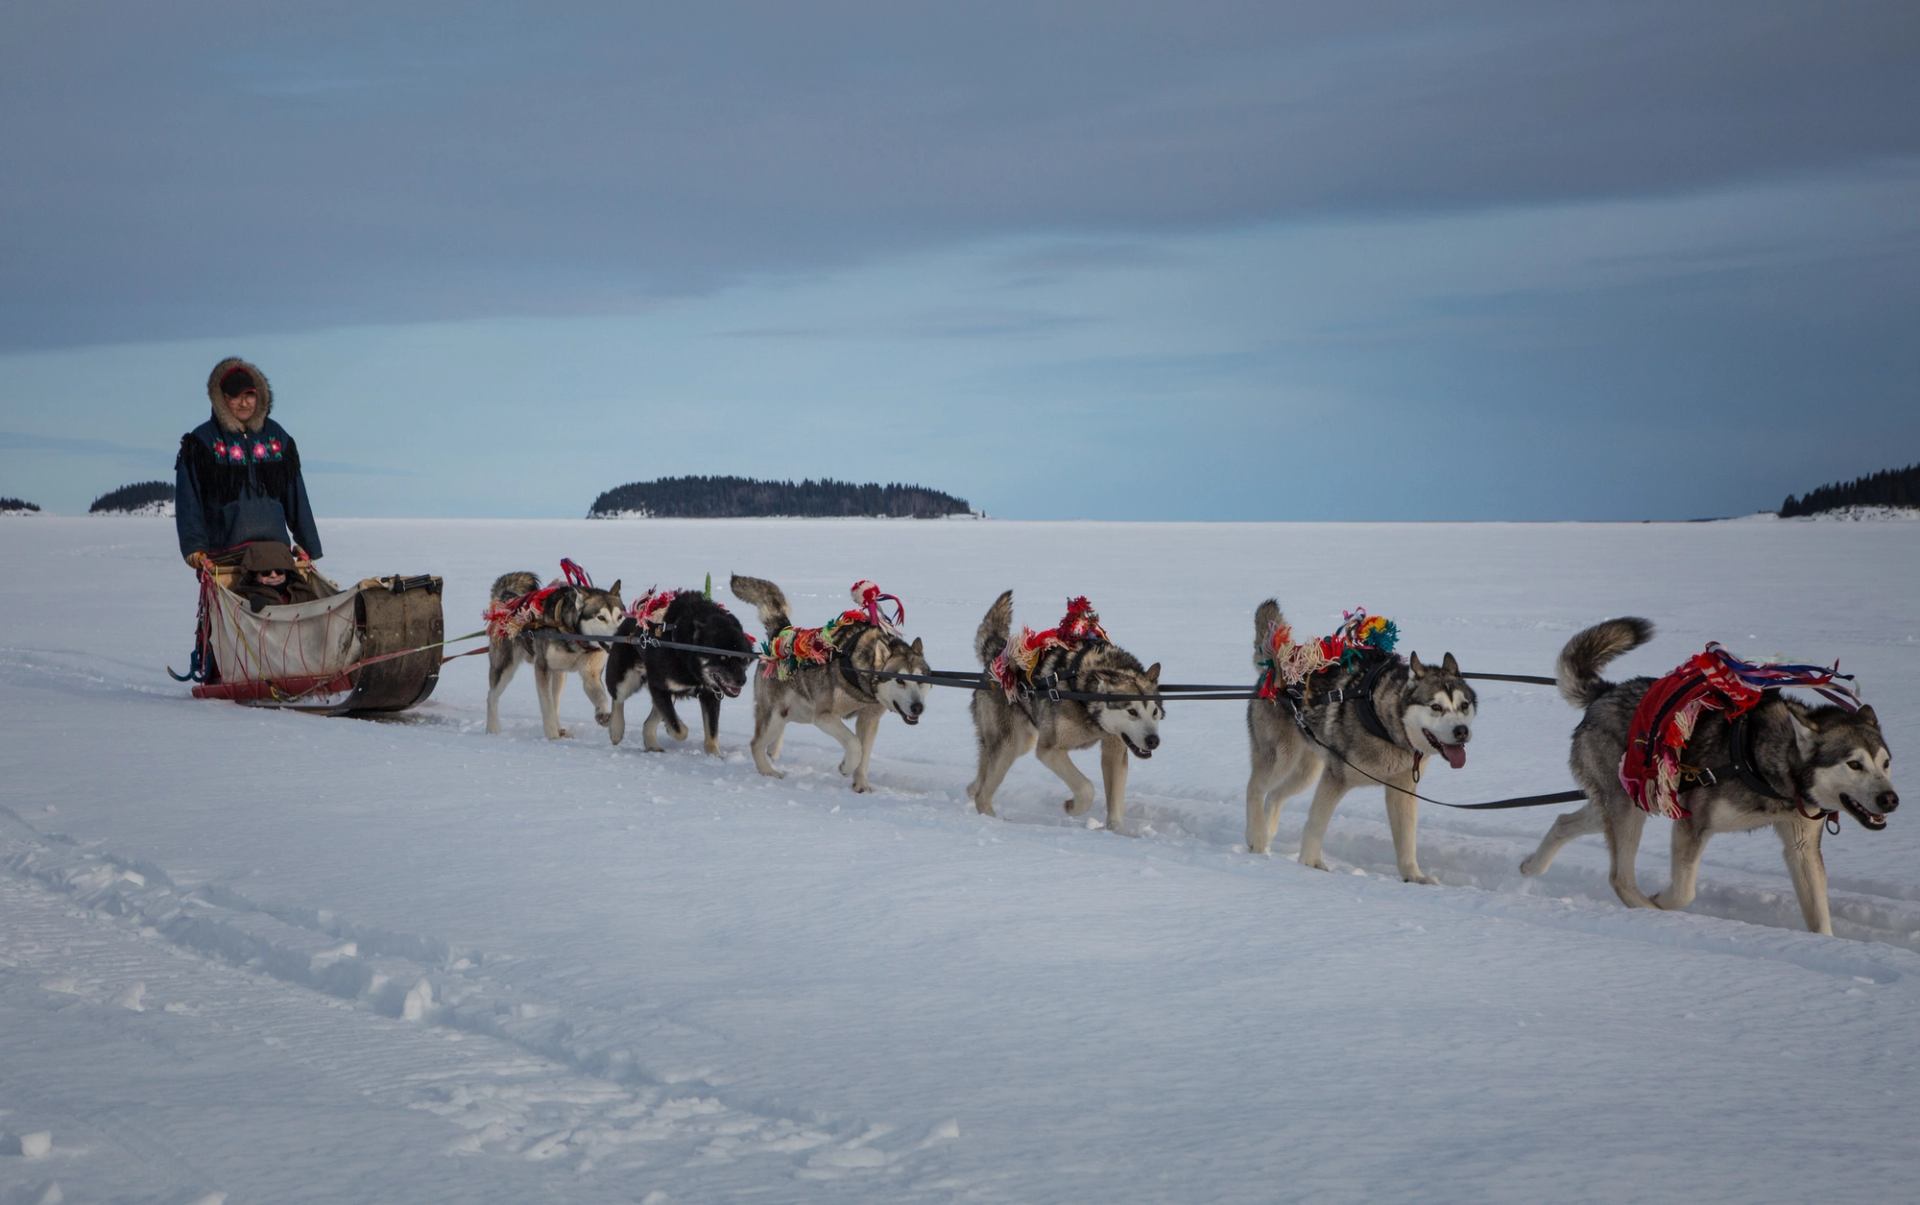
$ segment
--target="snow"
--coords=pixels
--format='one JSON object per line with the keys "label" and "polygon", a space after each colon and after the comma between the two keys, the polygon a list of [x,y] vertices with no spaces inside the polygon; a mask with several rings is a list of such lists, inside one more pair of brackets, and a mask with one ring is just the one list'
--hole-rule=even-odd
{"label": "snow", "polygon": [[[191,700],[160,668],[186,660],[194,594],[164,519],[54,519],[0,530],[6,563],[39,567],[0,586],[12,623],[0,661],[0,1200],[920,1201],[1615,1200],[1625,1198],[1876,1201],[1899,1195],[1920,1151],[1909,1120],[1920,1075],[1920,829],[1901,822],[1828,840],[1838,939],[1805,933],[1772,835],[1721,836],[1708,848],[1701,898],[1687,913],[1628,912],[1607,889],[1599,839],[1572,845],[1540,881],[1516,873],[1555,812],[1421,813],[1421,863],[1441,887],[1398,881],[1378,792],[1352,794],[1331,826],[1328,875],[1292,862],[1305,801],[1289,802],[1273,858],[1241,853],[1246,742],[1238,703],[1173,703],[1154,760],[1133,766],[1128,841],[1063,817],[1061,784],[1029,758],[1014,769],[989,820],[964,801],[973,756],[964,696],[940,692],[920,727],[883,726],[866,797],[846,789],[827,737],[790,728],[782,782],[759,778],[745,753],[751,705],[726,705],[720,757],[610,747],[572,684],[561,702],[574,739],[544,742],[527,673],[507,693],[503,735],[485,735],[483,658],[451,662],[431,702],[395,721],[324,719]],[[1607,614],[1648,614],[1662,633],[1615,672],[1662,672],[1715,638],[1743,655],[1843,661],[1880,712],[1899,766],[1920,739],[1920,548],[1906,524],[1182,525],[754,521],[612,523],[357,520],[325,525],[333,574],[442,573],[449,633],[472,631],[494,575],[573,559],[632,588],[754,573],[782,583],[803,620],[835,614],[859,576],[902,596],[936,666],[969,669],[973,627],[999,589],[1016,587],[1017,622],[1051,626],[1069,593],[1090,593],[1115,638],[1181,681],[1251,681],[1252,607],[1274,593],[1303,630],[1327,630],[1356,603],[1395,618],[1407,647],[1493,672],[1544,673],[1571,632]],[[1468,767],[1427,775],[1429,793],[1459,801],[1561,789],[1573,712],[1548,688],[1486,683]],[[1642,883],[1665,882],[1658,821],[1641,851]]]}
{"label": "snow", "polygon": [[1790,521],[1827,522],[1889,521],[1906,522],[1920,520],[1920,508],[1878,505],[1864,505],[1838,508],[1806,516],[1799,516]]}
{"label": "snow", "polygon": [[171,498],[146,503],[135,507],[111,508],[89,513],[94,517],[112,517],[116,518],[145,517],[172,518],[174,514],[174,502]]}

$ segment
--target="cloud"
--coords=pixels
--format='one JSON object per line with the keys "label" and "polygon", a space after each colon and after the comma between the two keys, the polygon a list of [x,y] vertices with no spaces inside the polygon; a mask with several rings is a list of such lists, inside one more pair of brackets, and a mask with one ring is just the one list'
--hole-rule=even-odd
{"label": "cloud", "polygon": [[1912,60],[1920,13],[1908,0],[1868,0],[1834,13],[1772,0],[1553,6],[1522,0],[1360,6],[1242,1],[1120,8],[1097,2],[930,7],[857,3],[724,3],[664,9],[611,2],[483,13],[445,1],[395,7],[354,0],[285,13],[215,0],[186,0],[102,16],[95,4],[11,6],[0,23],[0,143],[8,146],[8,187],[0,192],[0,350],[502,316],[622,313],[768,276],[848,268],[905,252],[1010,236],[1052,236],[1067,249],[1007,267],[1014,282],[1096,270],[1167,234],[1371,214],[1400,215],[1680,194],[1797,177],[1864,172],[1920,154],[1920,76]]}
{"label": "cloud", "polygon": [[98,438],[64,437],[0,430],[0,451],[51,452],[67,455],[118,460],[149,464],[171,458],[174,450],[171,446],[165,448],[136,446]]}

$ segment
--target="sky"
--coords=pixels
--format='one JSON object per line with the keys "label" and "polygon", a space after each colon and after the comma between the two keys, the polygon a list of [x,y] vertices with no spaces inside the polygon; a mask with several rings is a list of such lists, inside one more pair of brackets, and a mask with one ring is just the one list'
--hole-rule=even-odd
{"label": "sky", "polygon": [[319,515],[579,516],[603,488],[682,472],[919,482],[1011,518],[1285,520],[1694,518],[1772,508],[1790,493],[1920,458],[1920,6],[1898,2],[1424,3],[623,4],[107,3],[7,4],[0,19],[0,490],[70,514],[124,482],[168,477],[180,434],[205,418],[204,375],[229,353],[257,361],[275,384],[275,415],[298,439]]}

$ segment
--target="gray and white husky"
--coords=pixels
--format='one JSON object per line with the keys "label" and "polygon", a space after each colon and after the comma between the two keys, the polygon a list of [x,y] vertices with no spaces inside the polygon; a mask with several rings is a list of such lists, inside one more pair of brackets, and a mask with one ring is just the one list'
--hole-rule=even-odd
{"label": "gray and white husky", "polygon": [[1672,821],[1670,887],[1652,898],[1637,886],[1635,859],[1648,813],[1633,803],[1620,782],[1620,768],[1635,710],[1656,679],[1642,677],[1615,684],[1598,677],[1609,661],[1647,642],[1654,633],[1650,621],[1632,617],[1609,620],[1578,633],[1564,647],[1556,666],[1560,694],[1586,713],[1573,734],[1570,767],[1590,802],[1558,818],[1520,870],[1527,875],[1543,874],[1564,844],[1587,833],[1605,832],[1611,857],[1610,883],[1627,906],[1683,909],[1693,901],[1704,844],[1716,832],[1744,831],[1771,825],[1778,834],[1805,922],[1811,931],[1832,935],[1826,872],[1820,848],[1826,813],[1845,812],[1868,830],[1879,831],[1899,803],[1890,778],[1890,755],[1872,707],[1853,712],[1836,705],[1812,706],[1770,691],[1737,728],[1718,712],[1703,712],[1684,755],[1688,763],[1714,770],[1714,783],[1686,791],[1681,799],[1690,816]]}
{"label": "gray and white husky", "polygon": [[[522,662],[532,663],[545,736],[550,740],[567,736],[558,719],[559,698],[566,673],[579,673],[584,691],[594,705],[596,722],[605,728],[610,720],[610,701],[602,681],[607,654],[605,645],[536,638],[528,633],[539,630],[588,635],[613,635],[625,614],[618,580],[606,590],[555,583],[558,588],[545,600],[540,614],[531,618],[526,627],[514,635],[489,639],[489,684],[486,731],[499,733],[499,699]],[[539,578],[529,571],[504,574],[494,582],[490,596],[494,603],[520,598],[540,588]]]}
{"label": "gray and white husky", "polygon": [[[1415,653],[1405,661],[1389,656],[1332,668],[1314,678],[1302,715],[1312,737],[1303,732],[1287,697],[1252,699],[1247,714],[1252,767],[1246,791],[1246,842],[1250,852],[1268,853],[1284,801],[1319,776],[1298,855],[1301,864],[1324,870],[1323,841],[1334,810],[1349,791],[1382,780],[1398,869],[1406,882],[1433,883],[1417,862],[1417,801],[1413,794],[1418,768],[1426,756],[1437,754],[1455,769],[1464,766],[1478,699],[1449,651],[1437,667],[1424,664]],[[1255,612],[1255,657],[1264,656],[1273,626],[1285,622],[1276,600],[1263,601]]]}
{"label": "gray and white husky", "polygon": [[[925,709],[930,684],[875,677],[876,672],[930,675],[920,638],[910,642],[883,627],[863,623],[843,625],[832,634],[833,655],[826,663],[794,667],[786,677],[760,675],[754,689],[755,730],[750,746],[758,772],[769,777],[785,777],[773,763],[781,751],[785,727],[789,721],[809,722],[839,742],[844,752],[838,771],[851,777],[855,792],[870,792],[869,764],[880,723],[890,711],[909,725],[918,725]],[[730,578],[731,593],[756,609],[770,639],[792,625],[789,603],[780,588],[770,581],[735,574]],[[843,721],[848,717],[855,719],[852,732]]]}
{"label": "gray and white husky", "polygon": [[1073,795],[1064,805],[1068,814],[1078,816],[1090,810],[1095,786],[1072,762],[1068,752],[1099,744],[1106,808],[1106,829],[1122,833],[1129,754],[1148,759],[1159,746],[1158,724],[1166,714],[1157,690],[1161,670],[1158,662],[1146,668],[1128,651],[1104,640],[1088,640],[1076,648],[1047,650],[1033,667],[1035,678],[1056,680],[1059,691],[1140,697],[1113,701],[1056,700],[1039,691],[1010,701],[992,678],[992,664],[1010,642],[1013,594],[1009,589],[992,604],[977,630],[975,651],[989,675],[984,689],[975,692],[971,705],[977,740],[978,772],[966,791],[980,813],[994,816],[994,796],[1015,761],[1029,751],[1068,785]]}

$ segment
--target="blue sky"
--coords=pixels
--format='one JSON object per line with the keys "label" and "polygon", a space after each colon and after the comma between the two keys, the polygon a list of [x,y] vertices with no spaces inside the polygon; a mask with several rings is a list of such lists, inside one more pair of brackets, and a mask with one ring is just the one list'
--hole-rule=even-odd
{"label": "blue sky", "polygon": [[66,512],[129,480],[168,475],[178,434],[204,417],[204,373],[227,353],[256,359],[276,383],[276,414],[301,442],[316,508],[325,515],[578,515],[605,486],[684,471],[921,481],[1006,517],[1233,519],[1680,518],[1751,511],[1823,482],[1920,458],[1920,10],[1910,3],[1412,4],[973,5],[715,4],[690,14],[591,2],[537,15],[508,6],[187,3],[144,12],[109,5],[9,6],[0,22],[0,392],[0,490]]}

